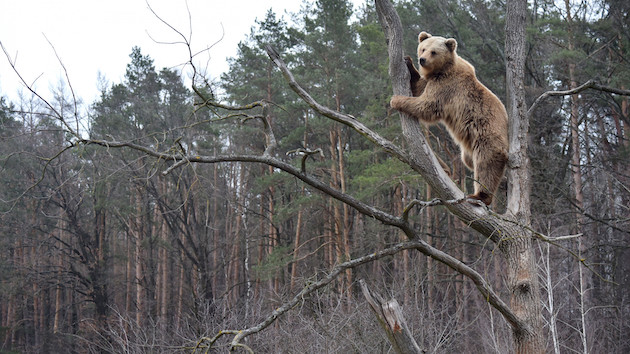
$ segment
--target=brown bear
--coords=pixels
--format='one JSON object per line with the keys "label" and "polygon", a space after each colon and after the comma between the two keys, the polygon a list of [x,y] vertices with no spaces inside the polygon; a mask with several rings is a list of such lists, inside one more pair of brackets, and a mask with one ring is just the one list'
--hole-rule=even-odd
{"label": "brown bear", "polygon": [[455,39],[436,36],[423,32],[419,35],[418,58],[420,73],[415,67],[409,57],[405,58],[411,75],[411,87],[414,97],[400,96],[393,96],[390,103],[392,108],[408,114],[428,124],[442,123],[459,146],[462,160],[466,166],[474,172],[474,194],[467,197],[483,201],[486,205],[490,204],[503,176],[508,159],[508,120],[505,107],[492,92],[477,80],[474,67],[456,53],[457,43]]}

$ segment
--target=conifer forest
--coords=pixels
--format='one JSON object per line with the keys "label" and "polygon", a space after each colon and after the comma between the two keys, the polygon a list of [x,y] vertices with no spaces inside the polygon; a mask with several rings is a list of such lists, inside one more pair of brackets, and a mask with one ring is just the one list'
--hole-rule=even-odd
{"label": "conifer forest", "polygon": [[[305,0],[297,13],[260,13],[221,77],[209,77],[195,60],[195,48],[181,52],[191,60],[178,68],[155,68],[153,56],[139,47],[131,48],[124,78],[103,87],[95,102],[81,102],[67,84],[55,89],[51,99],[27,88],[16,100],[0,91],[0,353],[334,353],[630,353],[630,1],[618,0],[369,0],[357,7],[347,0]],[[424,125],[388,106],[392,95],[409,94],[409,76],[402,57],[409,54],[416,64],[419,32],[457,39],[457,53],[474,65],[478,79],[498,96],[509,112],[510,154],[506,173],[490,208],[464,199],[473,190],[473,175],[461,162],[459,149],[443,125]],[[447,174],[434,157],[443,160]]]}

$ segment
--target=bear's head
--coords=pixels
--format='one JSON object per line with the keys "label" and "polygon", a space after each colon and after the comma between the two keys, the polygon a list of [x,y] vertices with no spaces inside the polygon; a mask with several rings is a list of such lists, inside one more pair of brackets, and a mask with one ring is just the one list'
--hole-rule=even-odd
{"label": "bear's head", "polygon": [[455,39],[451,38],[447,39],[443,37],[433,36],[424,31],[419,34],[418,58],[422,76],[426,79],[428,79],[432,76],[443,74],[448,68],[454,64],[457,56],[456,51],[457,43]]}

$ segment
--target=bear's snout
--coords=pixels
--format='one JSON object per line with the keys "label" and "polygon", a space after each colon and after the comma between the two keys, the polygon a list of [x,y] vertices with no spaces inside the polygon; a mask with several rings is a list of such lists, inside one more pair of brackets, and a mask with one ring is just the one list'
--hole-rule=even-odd
{"label": "bear's snout", "polygon": [[422,67],[423,66],[426,64],[426,58],[421,58],[419,59],[419,63]]}

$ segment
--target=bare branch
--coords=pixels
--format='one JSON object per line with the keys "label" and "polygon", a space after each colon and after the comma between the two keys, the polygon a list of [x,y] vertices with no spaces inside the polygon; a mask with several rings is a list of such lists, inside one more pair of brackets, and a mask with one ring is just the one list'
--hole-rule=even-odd
{"label": "bare branch", "polygon": [[246,105],[237,106],[222,104],[213,100],[212,98],[204,98],[203,94],[195,90],[196,94],[204,100],[204,102],[196,103],[197,106],[210,106],[227,110],[232,111],[238,111],[249,110],[258,107],[263,107],[267,104],[263,101],[256,101]]}
{"label": "bare branch", "polygon": [[148,0],[146,0],[147,7],[156,18],[182,38],[182,41],[176,41],[168,43],[158,41],[149,36],[154,42],[164,44],[184,44],[188,51],[188,58],[186,62],[180,65],[184,66],[188,64],[192,69],[192,89],[204,102],[200,103],[203,107],[213,100],[200,91],[196,84],[197,78],[201,78],[202,82],[209,88],[210,84],[206,78],[198,72],[197,68],[193,62],[194,58],[203,53],[208,51],[224,39],[225,32],[221,23],[222,32],[221,37],[212,44],[203,49],[193,53],[191,44],[192,40],[192,16],[187,1],[186,4],[186,8],[188,13],[189,27],[189,32],[188,36],[184,35],[181,31],[177,29],[157,14],[150,4]]}
{"label": "bare branch", "polygon": [[43,35],[51,47],[56,57],[64,72],[69,89],[70,89],[73,100],[74,115],[76,120],[77,127],[76,128],[76,132],[79,133],[79,125],[78,112],[77,101],[75,93],[72,85],[70,80],[68,72],[65,66],[57,52],[55,47],[45,35]]}
{"label": "bare branch", "polygon": [[287,82],[293,91],[297,93],[306,103],[318,113],[333,120],[343,124],[353,129],[363,136],[400,160],[408,164],[410,160],[406,152],[391,142],[371,130],[353,116],[341,113],[333,110],[320,104],[311,97],[310,94],[299,85],[290,71],[275,49],[269,45],[266,46],[267,53],[276,66],[280,69]]}
{"label": "bare branch", "polygon": [[[76,144],[91,145],[98,145],[109,148],[130,148],[145,153],[146,155],[166,161],[172,161],[179,166],[189,163],[210,163],[233,162],[250,162],[266,164],[286,172],[296,177],[312,187],[341,201],[353,207],[363,214],[375,218],[388,225],[398,226],[407,230],[407,232],[412,233],[410,226],[405,223],[401,219],[384,212],[334,188],[312,176],[303,172],[292,165],[271,156],[246,155],[208,156],[190,155],[184,156],[167,152],[161,152],[135,143],[114,141],[82,139]],[[181,162],[183,159],[185,163]]]}
{"label": "bare branch", "polygon": [[470,278],[489,303],[502,314],[507,321],[513,326],[523,329],[527,329],[527,326],[515,316],[506,303],[502,301],[485,280],[482,275],[455,258],[445,253],[434,248],[419,238],[417,238],[411,241],[400,243],[384,250],[351,260],[335,266],[331,272],[321,280],[308,285],[297,294],[290,300],[275,310],[264,320],[257,325],[241,331],[235,336],[232,342],[233,347],[238,346],[241,340],[248,336],[259,332],[267,327],[271,324],[280,316],[288,311],[296,305],[306,296],[331,282],[341,273],[347,269],[356,267],[384,257],[393,255],[405,249],[414,249],[445,264],[454,270]]}
{"label": "bare branch", "polygon": [[583,84],[575,88],[575,89],[559,91],[549,91],[545,92],[538,97],[533,103],[530,107],[527,112],[528,116],[531,116],[537,107],[546,99],[553,96],[565,96],[570,95],[577,94],[588,89],[592,89],[596,90],[610,93],[625,96],[630,96],[630,90],[619,89],[599,84],[594,80],[589,80]]}

